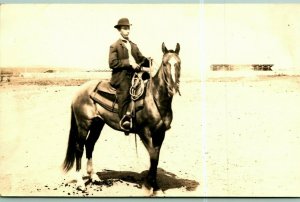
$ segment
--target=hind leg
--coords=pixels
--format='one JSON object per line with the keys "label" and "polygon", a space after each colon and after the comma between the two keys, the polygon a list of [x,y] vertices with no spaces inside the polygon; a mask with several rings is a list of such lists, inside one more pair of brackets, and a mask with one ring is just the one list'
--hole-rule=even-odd
{"label": "hind leg", "polygon": [[76,154],[75,152],[76,160],[76,172],[77,188],[81,190],[85,190],[86,189],[85,184],[82,177],[83,177],[83,173],[81,171],[81,163],[82,157],[84,150],[84,146],[88,132],[89,131],[81,127],[78,127],[78,135],[76,139]]}
{"label": "hind leg", "polygon": [[102,129],[104,125],[104,122],[100,119],[94,119],[92,123],[90,128],[90,132],[85,144],[86,149],[87,167],[87,172],[89,175],[92,182],[100,181],[99,177],[98,176],[94,171],[92,159],[92,156],[95,144],[99,137]]}

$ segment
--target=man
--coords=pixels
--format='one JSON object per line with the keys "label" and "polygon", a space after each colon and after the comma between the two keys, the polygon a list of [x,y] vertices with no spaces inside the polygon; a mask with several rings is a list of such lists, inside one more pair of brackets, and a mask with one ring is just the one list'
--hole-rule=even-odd
{"label": "man", "polygon": [[131,101],[129,90],[131,86],[131,82],[133,75],[135,71],[139,71],[141,67],[149,67],[149,62],[147,58],[142,55],[138,48],[136,44],[129,40],[129,36],[131,24],[127,18],[121,18],[118,22],[118,24],[114,26],[120,33],[120,38],[114,43],[110,46],[109,57],[109,65],[112,70],[112,76],[110,82],[113,87],[116,88],[117,97],[118,101],[120,122],[120,126],[123,130],[128,131],[130,130],[132,125],[131,121],[130,111],[126,109]]}

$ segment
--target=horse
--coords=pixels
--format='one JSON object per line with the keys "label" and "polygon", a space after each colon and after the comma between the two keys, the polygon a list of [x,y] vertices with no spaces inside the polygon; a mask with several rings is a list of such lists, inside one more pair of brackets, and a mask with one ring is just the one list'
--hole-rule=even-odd
{"label": "horse", "polygon": [[[161,64],[155,75],[150,77],[146,87],[145,85],[144,105],[142,109],[136,112],[135,119],[135,124],[134,131],[139,137],[148,151],[150,158],[150,167],[144,183],[146,187],[155,191],[160,190],[156,179],[157,173],[157,168],[159,160],[160,149],[164,140],[166,131],[170,129],[173,116],[171,105],[173,97],[177,92],[180,96],[179,85],[180,81],[181,61],[179,56],[180,46],[177,42],[175,50],[168,50],[164,43],[162,43],[162,49],[163,55]],[[95,144],[99,137],[102,129],[105,124],[118,131],[124,131],[120,128],[119,123],[120,119],[116,112],[109,111],[91,99],[89,95],[91,94],[99,82],[94,80],[84,83],[75,95],[71,105],[71,124],[66,155],[63,164],[64,171],[67,172],[72,168],[76,159],[77,189],[86,190],[81,171],[81,161],[85,147],[86,151],[87,165],[87,173],[92,182],[100,181],[98,175],[94,172],[92,160],[92,156]]]}

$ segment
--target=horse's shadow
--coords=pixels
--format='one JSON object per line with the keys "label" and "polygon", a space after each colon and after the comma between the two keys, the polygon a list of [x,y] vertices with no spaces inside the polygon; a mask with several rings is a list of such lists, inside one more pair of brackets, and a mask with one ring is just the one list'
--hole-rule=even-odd
{"label": "horse's shadow", "polygon": [[[101,180],[102,181],[98,183],[99,185],[112,186],[114,182],[127,182],[135,184],[137,184],[133,186],[141,189],[144,184],[148,172],[147,170],[140,173],[129,171],[121,171],[105,170],[102,172],[97,172],[97,174]],[[164,191],[169,189],[180,188],[184,188],[188,191],[194,191],[199,184],[198,182],[194,180],[184,179],[179,178],[174,174],[166,171],[160,168],[158,168],[157,173],[157,182],[161,190]]]}

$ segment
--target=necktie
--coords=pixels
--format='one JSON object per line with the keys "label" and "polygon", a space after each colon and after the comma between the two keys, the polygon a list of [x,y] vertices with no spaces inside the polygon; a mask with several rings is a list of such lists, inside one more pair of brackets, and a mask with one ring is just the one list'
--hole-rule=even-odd
{"label": "necktie", "polygon": [[131,48],[131,43],[130,45],[129,41],[122,39],[122,40],[124,43],[128,51],[129,58],[130,64],[133,63],[135,63],[136,62],[133,56],[132,57]]}

